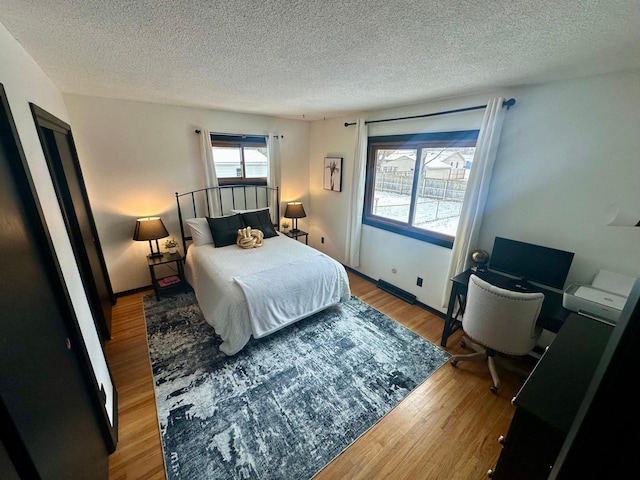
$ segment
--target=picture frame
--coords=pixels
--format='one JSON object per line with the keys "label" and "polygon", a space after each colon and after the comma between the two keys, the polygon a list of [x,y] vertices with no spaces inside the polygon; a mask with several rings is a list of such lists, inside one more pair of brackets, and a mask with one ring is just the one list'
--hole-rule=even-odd
{"label": "picture frame", "polygon": [[324,157],[323,189],[338,192],[342,192],[342,174],[343,166],[342,168],[343,158],[341,157]]}

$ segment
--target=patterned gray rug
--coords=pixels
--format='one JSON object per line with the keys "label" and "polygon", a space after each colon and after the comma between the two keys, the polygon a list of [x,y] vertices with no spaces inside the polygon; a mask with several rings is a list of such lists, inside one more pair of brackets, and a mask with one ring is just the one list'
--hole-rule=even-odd
{"label": "patterned gray rug", "polygon": [[301,321],[265,338],[253,340],[238,354],[230,358],[218,350],[220,340],[203,318],[193,294],[189,292],[158,300],[148,295],[143,301],[159,419],[168,479],[309,479],[397,405],[414,389],[450,358],[448,353],[356,298]]}

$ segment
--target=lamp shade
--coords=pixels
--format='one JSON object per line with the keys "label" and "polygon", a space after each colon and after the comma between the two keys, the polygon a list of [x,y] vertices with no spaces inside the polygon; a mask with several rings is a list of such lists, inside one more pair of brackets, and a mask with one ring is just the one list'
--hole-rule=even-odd
{"label": "lamp shade", "polygon": [[148,241],[155,240],[169,236],[168,232],[162,221],[159,217],[138,218],[137,220],[133,236],[133,240],[140,241]]}
{"label": "lamp shade", "polygon": [[304,210],[303,206],[301,202],[289,202],[286,207],[284,215],[285,218],[303,218],[307,216]]}
{"label": "lamp shade", "polygon": [[640,227],[640,215],[629,208],[622,208],[616,204],[610,204],[605,209],[605,221],[607,226]]}

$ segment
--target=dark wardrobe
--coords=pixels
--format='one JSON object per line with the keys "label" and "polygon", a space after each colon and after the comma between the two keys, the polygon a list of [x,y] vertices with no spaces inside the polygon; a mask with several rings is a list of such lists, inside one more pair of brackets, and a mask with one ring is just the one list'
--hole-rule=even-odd
{"label": "dark wardrobe", "polygon": [[95,379],[88,354],[49,234],[3,87],[0,83],[0,242],[3,260],[0,275],[0,435],[0,478],[87,479],[108,479],[108,454],[114,450],[117,439],[117,420],[112,427],[106,414],[103,395]]}

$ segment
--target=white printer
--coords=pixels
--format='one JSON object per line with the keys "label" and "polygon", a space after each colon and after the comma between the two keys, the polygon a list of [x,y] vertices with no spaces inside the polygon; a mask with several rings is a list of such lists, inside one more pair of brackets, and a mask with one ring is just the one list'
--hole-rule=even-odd
{"label": "white printer", "polygon": [[563,308],[588,316],[592,316],[615,322],[623,309],[634,282],[636,278],[604,270],[600,270],[596,275],[591,285],[580,285],[572,284],[563,292]]}

